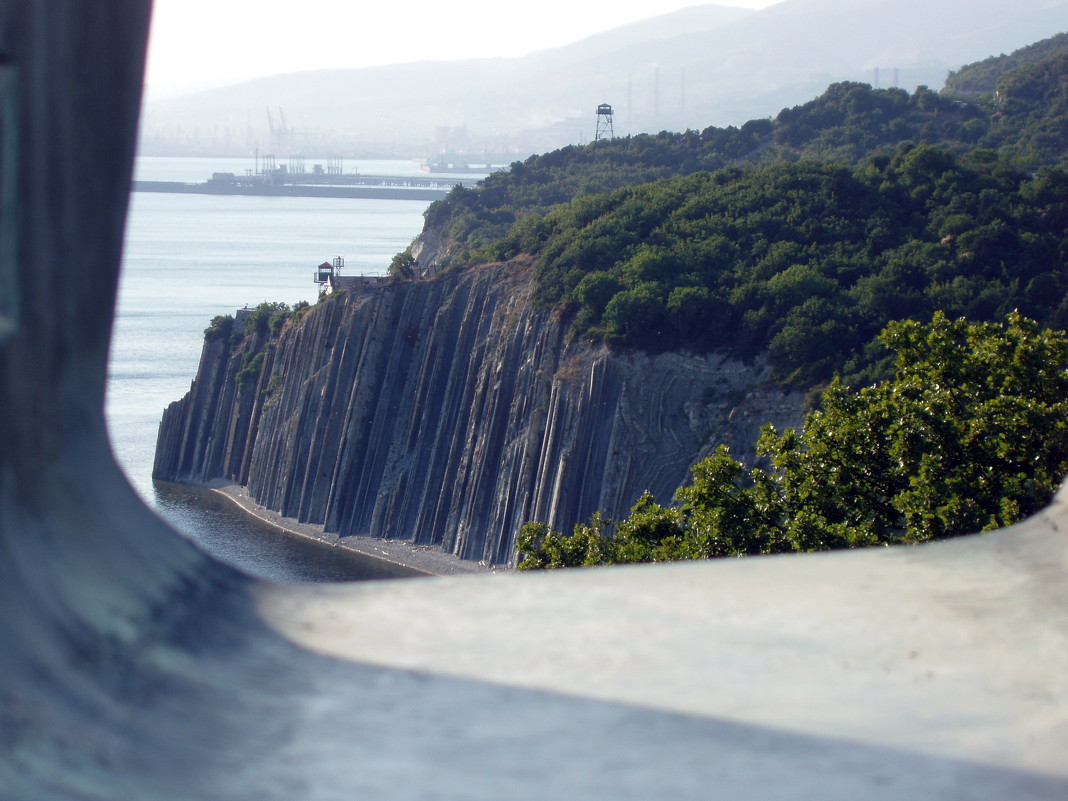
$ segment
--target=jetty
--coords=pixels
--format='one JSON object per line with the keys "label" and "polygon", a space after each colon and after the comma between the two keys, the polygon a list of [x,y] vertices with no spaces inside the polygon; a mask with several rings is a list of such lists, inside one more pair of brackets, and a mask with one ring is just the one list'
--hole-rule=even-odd
{"label": "jetty", "polygon": [[241,174],[230,172],[214,172],[207,181],[197,183],[173,181],[134,180],[131,190],[139,192],[300,197],[352,198],[387,200],[412,200],[431,201],[443,198],[457,185],[472,188],[480,181],[476,178],[453,178],[426,176],[363,175],[355,171],[344,173],[340,157],[330,158],[325,168],[317,163],[311,171],[305,171],[303,158],[293,158],[290,164],[276,165],[274,156],[256,156],[256,167]]}
{"label": "jetty", "polygon": [[415,200],[430,201],[444,198],[451,188],[415,185],[407,183],[398,185],[331,185],[299,184],[250,184],[240,183],[222,184],[211,181],[196,183],[161,181],[133,181],[132,191],[139,192],[203,194],[214,195],[237,195],[376,199],[383,200]]}

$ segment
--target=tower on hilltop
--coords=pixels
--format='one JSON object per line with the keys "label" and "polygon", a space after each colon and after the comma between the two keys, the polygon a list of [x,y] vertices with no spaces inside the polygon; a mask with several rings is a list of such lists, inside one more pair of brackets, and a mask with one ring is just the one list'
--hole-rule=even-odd
{"label": "tower on hilltop", "polygon": [[597,120],[595,137],[595,141],[614,138],[613,119],[613,110],[611,105],[607,103],[603,103],[597,106]]}

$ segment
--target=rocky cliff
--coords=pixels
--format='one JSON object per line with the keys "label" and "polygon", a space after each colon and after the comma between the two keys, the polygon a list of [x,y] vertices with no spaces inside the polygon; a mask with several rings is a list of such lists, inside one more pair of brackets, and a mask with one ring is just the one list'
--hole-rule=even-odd
{"label": "rocky cliff", "polygon": [[[439,546],[464,558],[504,565],[514,560],[514,538],[522,523],[537,518],[565,531],[597,510],[621,517],[646,488],[665,501],[686,478],[690,465],[723,441],[737,456],[750,457],[761,424],[797,425],[802,413],[802,398],[768,384],[765,369],[711,355],[615,353],[598,344],[565,341],[565,324],[551,313],[531,306],[530,264],[514,262],[473,268],[423,281],[371,283],[325,299],[274,339],[257,333],[233,348],[236,337],[206,340],[198,374],[189,393],[167,409],[161,422],[154,477],[189,482],[236,476],[260,504],[339,534],[399,538]],[[257,375],[254,353],[264,353]]]}

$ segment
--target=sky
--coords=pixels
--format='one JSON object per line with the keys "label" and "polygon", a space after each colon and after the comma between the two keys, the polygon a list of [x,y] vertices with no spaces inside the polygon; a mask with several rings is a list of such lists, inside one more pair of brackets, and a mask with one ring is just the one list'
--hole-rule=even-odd
{"label": "sky", "polygon": [[[700,3],[690,0],[547,0],[519,7],[493,0],[377,0],[368,3],[351,0],[257,0],[155,0],[146,79],[149,98],[165,97],[269,75],[313,69],[362,67],[427,60],[526,55],[530,52],[569,44],[592,34]],[[720,0],[719,5],[760,9],[782,0]]]}

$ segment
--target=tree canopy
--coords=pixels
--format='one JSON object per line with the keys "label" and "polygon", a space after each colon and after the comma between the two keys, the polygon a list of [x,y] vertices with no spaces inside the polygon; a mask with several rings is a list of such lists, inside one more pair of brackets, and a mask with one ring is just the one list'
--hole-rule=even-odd
{"label": "tree canopy", "polygon": [[1056,56],[1068,53],[1068,33],[1061,33],[1052,37],[1019,49],[1011,54],[1003,54],[985,59],[962,67],[948,76],[943,93],[951,95],[974,94],[992,94],[997,91],[999,79],[1022,66],[1040,62]]}
{"label": "tree canopy", "polygon": [[874,337],[890,320],[906,317],[928,321],[936,310],[976,320],[1001,319],[1014,308],[1057,328],[1068,325],[1068,216],[1068,173],[1048,169],[1032,176],[978,154],[966,159],[941,148],[908,144],[889,157],[876,157],[856,168],[808,162],[687,175],[582,198],[522,220],[495,245],[481,252],[486,259],[503,260],[523,253],[536,255],[536,301],[570,312],[571,336],[599,338],[613,345],[654,350],[726,351],[743,358],[765,353],[781,378],[805,385],[829,379],[836,371],[857,379],[871,374]]}

